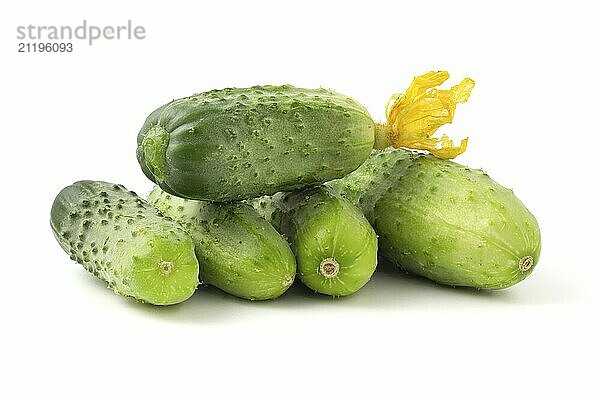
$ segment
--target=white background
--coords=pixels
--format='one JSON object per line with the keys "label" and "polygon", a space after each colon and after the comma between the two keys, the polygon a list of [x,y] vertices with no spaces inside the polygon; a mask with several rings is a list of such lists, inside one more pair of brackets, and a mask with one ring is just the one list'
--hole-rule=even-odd
{"label": "white background", "polygon": [[[551,398],[591,398],[597,396],[598,350],[598,250],[598,79],[598,15],[590,2],[511,2],[417,1],[305,2],[142,2],[107,1],[95,2],[23,1],[1,4],[1,107],[2,234],[0,348],[0,397],[7,399],[36,398],[262,398]],[[64,254],[54,239],[48,223],[51,203],[58,190],[78,179],[97,179],[119,182],[145,196],[152,186],[139,169],[134,155],[136,135],[148,113],[167,100],[214,88],[272,83],[336,89],[359,100],[380,120],[389,94],[406,89],[413,76],[432,70],[449,70],[452,84],[469,75],[477,84],[468,103],[458,107],[454,124],[440,130],[457,139],[470,135],[469,150],[456,161],[485,169],[502,184],[513,188],[539,220],[543,241],[542,258],[531,278],[510,289],[493,293],[447,288],[383,267],[363,290],[348,298],[334,300],[309,293],[298,284],[277,301],[250,303],[209,288],[201,288],[187,303],[167,308],[148,307],[114,295]],[[130,20],[146,28],[147,38],[141,41],[99,41],[91,46],[77,40],[72,54],[17,54],[17,25],[79,25],[84,18],[94,25],[118,25]]]}

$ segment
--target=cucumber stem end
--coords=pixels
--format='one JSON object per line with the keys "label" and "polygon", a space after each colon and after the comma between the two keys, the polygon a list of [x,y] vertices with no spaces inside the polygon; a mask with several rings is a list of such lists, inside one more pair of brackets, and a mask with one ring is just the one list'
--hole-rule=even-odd
{"label": "cucumber stem end", "polygon": [[173,263],[169,261],[161,261],[159,264],[159,269],[162,274],[166,276],[167,276],[172,272],[173,268]]}
{"label": "cucumber stem end", "polygon": [[336,277],[339,273],[340,267],[338,261],[333,258],[326,258],[321,261],[319,268],[319,273],[326,278],[331,279]]}
{"label": "cucumber stem end", "polygon": [[519,269],[523,272],[525,272],[529,270],[534,264],[534,259],[533,257],[528,255],[524,257],[519,260]]}

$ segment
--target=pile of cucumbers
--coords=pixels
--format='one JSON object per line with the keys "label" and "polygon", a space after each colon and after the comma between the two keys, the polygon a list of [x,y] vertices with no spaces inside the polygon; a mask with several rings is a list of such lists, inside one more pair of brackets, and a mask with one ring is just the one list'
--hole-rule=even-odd
{"label": "pile of cucumbers", "polygon": [[[51,209],[51,227],[59,244],[76,262],[105,282],[115,293],[156,305],[176,304],[189,298],[201,282],[241,298],[253,300],[274,299],[285,293],[297,277],[306,287],[328,296],[347,296],[366,285],[377,267],[378,254],[405,270],[447,285],[489,289],[507,288],[529,276],[540,257],[541,239],[537,221],[516,196],[484,173],[442,158],[445,152],[420,146],[411,135],[411,116],[427,114],[431,99],[451,98],[454,102],[443,102],[449,114],[438,125],[451,121],[456,103],[467,100],[446,91],[408,89],[414,100],[397,96],[393,123],[377,124],[362,105],[345,95],[326,89],[302,89],[287,85],[215,90],[172,101],[150,113],[137,137],[137,158],[144,174],[157,185],[145,200],[121,185],[98,181],[78,181],[60,191]],[[431,147],[430,136],[436,125],[422,142]],[[451,142],[443,136],[442,147],[450,148]],[[439,115],[429,115],[434,126]],[[432,154],[411,150],[428,148]]]}

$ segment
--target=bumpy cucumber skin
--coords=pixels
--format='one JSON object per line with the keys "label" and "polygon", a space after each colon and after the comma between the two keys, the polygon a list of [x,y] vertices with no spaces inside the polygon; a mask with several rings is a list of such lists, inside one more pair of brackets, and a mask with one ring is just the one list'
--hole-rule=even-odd
{"label": "bumpy cucumber skin", "polygon": [[332,187],[361,208],[376,230],[382,255],[406,271],[421,275],[442,284],[488,289],[500,289],[514,285],[530,275],[539,259],[541,248],[540,230],[535,218],[512,192],[494,181],[483,170],[474,170],[453,162],[401,149],[387,149],[383,151],[374,151],[371,157],[358,169],[344,178],[330,183]]}
{"label": "bumpy cucumber skin", "polygon": [[240,200],[313,186],[345,175],[355,169],[368,158],[374,143],[374,123],[365,108],[350,97],[324,89],[302,89],[286,85],[215,90],[172,101],[151,113],[138,135],[137,158],[145,175],[167,192],[185,198],[213,201],[227,201]]}
{"label": "bumpy cucumber skin", "polygon": [[292,284],[296,273],[296,260],[286,240],[263,218],[249,205],[241,203],[214,203],[184,199],[168,194],[156,186],[148,197],[148,201],[166,215],[181,223],[194,240],[196,253],[200,266],[200,277],[202,281],[237,297],[253,300],[265,300],[277,298],[285,292]]}
{"label": "bumpy cucumber skin", "polygon": [[97,181],[79,181],[65,188],[56,196],[51,211],[51,227],[58,242],[73,260],[83,265],[87,271],[108,283],[108,287],[118,294],[156,305],[166,305],[178,303],[187,299],[193,294],[198,284],[198,263],[194,254],[194,244],[188,234],[174,221],[161,215],[138,196],[121,185]]}
{"label": "bumpy cucumber skin", "polygon": [[[376,268],[377,260],[377,237],[371,225],[357,208],[326,186],[322,186],[301,191],[260,198],[252,201],[253,206],[283,234],[288,238],[296,256],[299,278],[307,286],[317,292],[333,296],[345,296],[356,292],[368,282]],[[325,277],[320,266],[328,260],[334,260],[339,266],[339,271],[335,277]]]}

